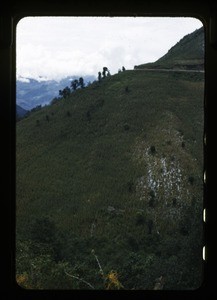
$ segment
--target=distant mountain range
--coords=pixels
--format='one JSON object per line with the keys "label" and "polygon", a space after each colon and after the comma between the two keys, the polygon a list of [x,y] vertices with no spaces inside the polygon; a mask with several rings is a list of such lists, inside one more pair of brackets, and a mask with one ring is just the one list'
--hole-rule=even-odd
{"label": "distant mountain range", "polygon": [[[20,77],[17,81],[16,102],[18,106],[28,111],[35,107],[39,105],[43,106],[50,103],[52,99],[59,96],[59,90],[65,88],[66,86],[70,86],[71,81],[80,77],[81,76],[69,76],[58,81],[54,80],[38,80],[30,78],[26,78]],[[85,84],[87,84],[95,80],[95,76],[83,76]],[[20,114],[20,108],[17,109],[17,114]]]}

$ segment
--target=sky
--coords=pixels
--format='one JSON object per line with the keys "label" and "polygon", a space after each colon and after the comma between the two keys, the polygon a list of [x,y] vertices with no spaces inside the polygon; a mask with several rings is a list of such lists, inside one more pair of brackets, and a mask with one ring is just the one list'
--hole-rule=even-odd
{"label": "sky", "polygon": [[17,26],[17,46],[16,51],[17,61],[16,65],[17,71],[17,78],[51,79],[58,80],[65,77],[74,75],[78,76],[93,75],[97,77],[98,73],[105,65],[110,71],[111,75],[115,74],[123,66],[127,69],[133,69],[135,65],[151,62],[155,61],[161,57],[184,36],[203,26],[200,20],[194,18],[184,17],[78,17],[27,17],[20,20]]}

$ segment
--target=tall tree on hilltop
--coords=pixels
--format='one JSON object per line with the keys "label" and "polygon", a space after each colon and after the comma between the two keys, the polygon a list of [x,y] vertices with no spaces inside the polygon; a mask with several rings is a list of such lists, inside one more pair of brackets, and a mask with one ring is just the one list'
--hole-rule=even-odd
{"label": "tall tree on hilltop", "polygon": [[63,97],[66,98],[70,95],[70,88],[68,86],[64,88],[63,93]]}
{"label": "tall tree on hilltop", "polygon": [[80,88],[84,88],[84,80],[81,76],[79,79],[79,85],[82,87]]}
{"label": "tall tree on hilltop", "polygon": [[77,79],[76,79],[71,82],[71,86],[75,92],[76,88],[77,89],[79,83]]}
{"label": "tall tree on hilltop", "polygon": [[103,67],[103,71],[102,74],[104,79],[106,76],[106,72],[108,72],[108,68],[107,67]]}
{"label": "tall tree on hilltop", "polygon": [[59,96],[63,96],[63,90],[59,90]]}
{"label": "tall tree on hilltop", "polygon": [[59,90],[59,95],[63,97],[63,98],[67,98],[70,94],[70,89],[68,86],[66,87],[62,90]]}

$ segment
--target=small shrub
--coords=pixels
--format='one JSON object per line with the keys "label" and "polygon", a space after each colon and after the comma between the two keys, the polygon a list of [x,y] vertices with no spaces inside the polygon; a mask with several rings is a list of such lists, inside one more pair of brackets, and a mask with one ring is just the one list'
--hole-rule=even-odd
{"label": "small shrub", "polygon": [[150,190],[149,194],[151,198],[148,203],[149,207],[154,207],[155,201],[155,194],[154,190]]}
{"label": "small shrub", "polygon": [[189,230],[186,225],[182,225],[184,226],[181,226],[180,231],[181,235],[185,236],[189,235]]}
{"label": "small shrub", "polygon": [[182,137],[184,135],[183,130],[179,129],[178,131]]}
{"label": "small shrub", "polygon": [[130,180],[127,184],[128,191],[129,193],[133,193],[135,190],[134,183],[131,181]]}
{"label": "small shrub", "polygon": [[149,207],[154,207],[155,202],[154,198],[151,198],[148,203]]}
{"label": "small shrub", "polygon": [[150,148],[150,150],[151,154],[155,154],[156,153],[156,149],[155,146],[152,145]]}
{"label": "small shrub", "polygon": [[120,282],[118,278],[118,274],[117,272],[112,270],[112,271],[108,272],[110,273],[106,276],[106,289],[109,290],[118,290],[122,288],[123,288],[123,286]]}
{"label": "small shrub", "polygon": [[86,112],[86,118],[89,123],[91,120],[91,114],[89,110]]}
{"label": "small shrub", "polygon": [[150,190],[149,194],[153,199],[155,196],[155,192],[152,190]]}
{"label": "small shrub", "polygon": [[188,182],[192,185],[194,184],[195,178],[193,176],[189,176],[188,178]]}
{"label": "small shrub", "polygon": [[130,129],[129,125],[128,124],[124,124],[124,130],[127,131]]}
{"label": "small shrub", "polygon": [[173,206],[176,206],[177,202],[177,199],[175,198],[173,198],[172,201]]}
{"label": "small shrub", "polygon": [[147,224],[148,230],[148,234],[151,234],[153,229],[153,220],[148,220]]}
{"label": "small shrub", "polygon": [[136,225],[138,226],[146,224],[145,223],[145,218],[142,214],[138,214],[136,217]]}

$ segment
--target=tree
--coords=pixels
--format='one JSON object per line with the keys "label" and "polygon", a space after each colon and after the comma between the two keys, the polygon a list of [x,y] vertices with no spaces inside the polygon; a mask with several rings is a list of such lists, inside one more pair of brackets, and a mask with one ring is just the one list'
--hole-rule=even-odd
{"label": "tree", "polygon": [[101,72],[98,72],[98,81],[100,82],[102,78]]}
{"label": "tree", "polygon": [[79,81],[78,85],[82,86],[80,87],[83,88],[84,88],[84,80],[81,76],[79,79]]}
{"label": "tree", "polygon": [[75,92],[75,90],[76,90],[79,84],[79,81],[76,79],[71,82],[71,86]]}
{"label": "tree", "polygon": [[122,71],[125,71],[126,70],[124,66],[122,66]]}
{"label": "tree", "polygon": [[63,90],[59,90],[59,96],[63,96]]}
{"label": "tree", "polygon": [[106,76],[106,72],[108,72],[108,68],[107,67],[103,67],[103,71],[102,74],[104,79]]}
{"label": "tree", "polygon": [[66,98],[70,95],[70,88],[68,86],[64,88],[63,93],[63,97]]}
{"label": "tree", "polygon": [[70,89],[68,86],[66,87],[62,90],[59,90],[59,95],[63,97],[63,98],[67,98],[70,94]]}
{"label": "tree", "polygon": [[152,145],[150,148],[150,150],[151,154],[155,154],[156,153],[156,149],[155,146]]}
{"label": "tree", "polygon": [[67,116],[70,117],[71,115],[70,111],[67,111]]}

